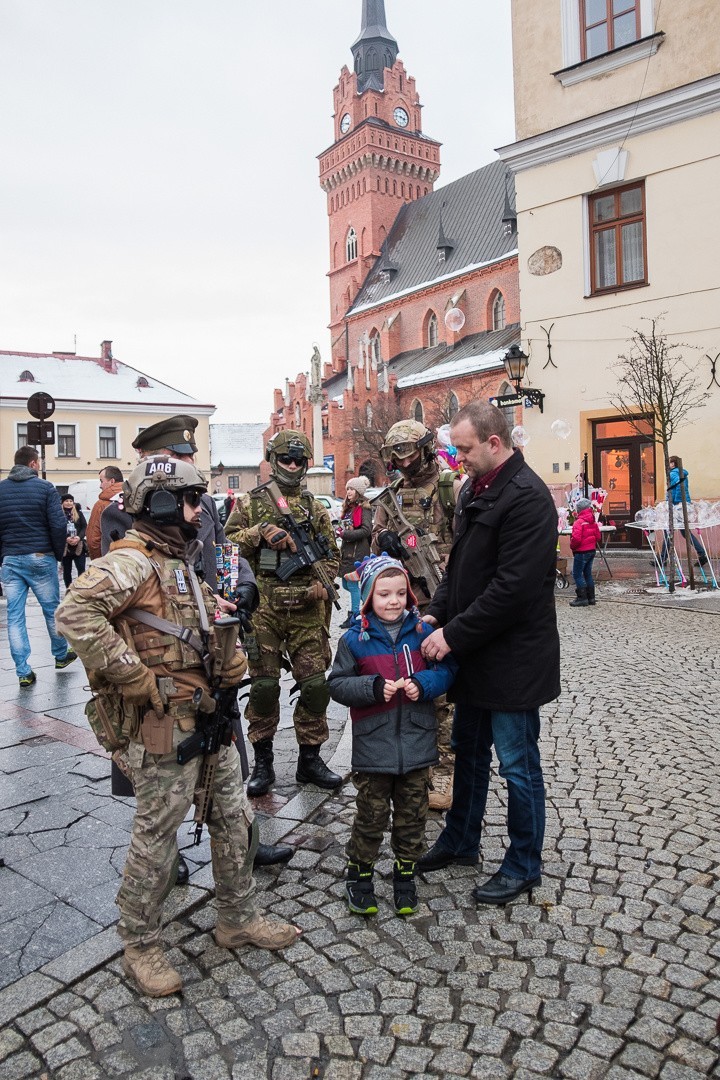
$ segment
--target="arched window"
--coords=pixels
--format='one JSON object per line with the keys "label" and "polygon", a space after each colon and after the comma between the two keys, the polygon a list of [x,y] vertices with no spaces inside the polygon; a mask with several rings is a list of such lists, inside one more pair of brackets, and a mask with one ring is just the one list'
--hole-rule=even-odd
{"label": "arched window", "polygon": [[346,245],[346,258],[348,262],[357,259],[357,235],[353,227],[351,227],[347,234]]}
{"label": "arched window", "polygon": [[370,356],[377,364],[381,359],[381,350],[380,335],[376,331],[370,335]]}
{"label": "arched window", "polygon": [[24,370],[20,375],[18,381],[23,382],[34,382],[35,380],[34,375],[28,370]]}
{"label": "arched window", "polygon": [[454,392],[450,392],[447,401],[447,414],[449,421],[452,421],[458,412],[460,407],[458,399]]}
{"label": "arched window", "polygon": [[505,314],[505,300],[502,293],[498,292],[493,302],[492,309],[492,330],[500,330],[504,329],[506,325]]}
{"label": "arched window", "polygon": [[366,405],[366,425],[368,428],[372,428],[373,420],[373,411],[371,403],[368,401]]}
{"label": "arched window", "polygon": [[419,423],[424,424],[424,412],[422,402],[416,399],[413,404],[412,410],[413,412],[413,419]]}
{"label": "arched window", "polygon": [[[515,426],[515,407],[511,406],[501,406],[500,410],[505,418],[509,431]],[[498,391],[498,396],[504,396],[515,393],[515,388],[507,382],[503,382]]]}
{"label": "arched window", "polygon": [[427,346],[430,348],[434,347],[438,345],[438,322],[437,317],[433,311],[428,319],[427,330]]}

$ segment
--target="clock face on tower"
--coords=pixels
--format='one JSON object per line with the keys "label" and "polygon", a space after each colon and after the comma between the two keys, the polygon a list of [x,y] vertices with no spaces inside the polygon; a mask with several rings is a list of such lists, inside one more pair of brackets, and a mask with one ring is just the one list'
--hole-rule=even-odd
{"label": "clock face on tower", "polygon": [[406,111],[403,108],[399,107],[394,110],[394,119],[397,125],[401,127],[406,127],[409,121],[409,117]]}
{"label": "clock face on tower", "polygon": [[351,125],[351,118],[348,112],[342,117],[340,125],[340,129],[343,134],[347,133]]}

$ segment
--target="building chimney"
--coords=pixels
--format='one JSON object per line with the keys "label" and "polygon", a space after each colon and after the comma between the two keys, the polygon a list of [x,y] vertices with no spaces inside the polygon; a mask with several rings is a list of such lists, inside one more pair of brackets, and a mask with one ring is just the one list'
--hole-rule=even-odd
{"label": "building chimney", "polygon": [[108,340],[104,340],[101,344],[101,354],[100,363],[104,370],[109,373],[117,374],[117,365],[112,354],[112,341]]}

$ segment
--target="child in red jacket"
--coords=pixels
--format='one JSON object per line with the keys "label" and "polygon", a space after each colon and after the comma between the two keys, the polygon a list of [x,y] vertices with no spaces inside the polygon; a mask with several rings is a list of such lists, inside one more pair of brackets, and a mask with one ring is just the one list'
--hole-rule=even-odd
{"label": "child in red jacket", "polygon": [[601,533],[596,521],[590,500],[583,498],[576,503],[577,516],[573,525],[570,543],[574,556],[572,572],[576,587],[576,599],[570,602],[571,607],[595,605],[595,586],[592,575],[592,566]]}

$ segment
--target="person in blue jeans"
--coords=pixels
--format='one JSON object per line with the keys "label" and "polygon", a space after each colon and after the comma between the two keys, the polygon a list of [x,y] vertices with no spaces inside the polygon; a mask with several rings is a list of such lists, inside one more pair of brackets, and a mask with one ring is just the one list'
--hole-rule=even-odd
{"label": "person in blue jeans", "polygon": [[[686,505],[692,502],[690,495],[687,470],[682,469],[682,479],[680,476],[679,459],[675,457],[669,457],[670,470],[668,491],[670,492],[673,506],[682,504],[682,488],[684,487]],[[690,532],[690,540],[698,557],[698,564],[701,568],[706,565],[708,561],[707,554],[702,544],[691,530]],[[666,533],[663,544],[662,559],[663,565],[666,565],[669,559],[669,541]],[[683,527],[678,530],[681,536],[685,537],[685,531]]]}
{"label": "person in blue jeans", "polygon": [[592,573],[593,564],[598,544],[601,538],[600,529],[596,521],[591,501],[582,497],[576,504],[576,518],[573,524],[570,545],[573,555],[573,567],[572,572],[576,587],[576,599],[572,601],[569,606],[582,607],[595,604],[595,585]]}
{"label": "person in blue jeans", "polygon": [[21,688],[28,688],[36,682],[36,676],[30,665],[30,643],[28,638],[25,611],[28,592],[32,591],[43,611],[56,669],[63,669],[78,658],[55,628],[55,611],[59,603],[58,561],[62,558],[67,537],[66,522],[59,495],[53,485],[38,476],[39,464],[38,450],[27,445],[16,452],[13,466],[7,479],[0,482],[0,555],[3,590],[7,598],[7,614],[9,647]]}
{"label": "person in blue jeans", "polygon": [[522,453],[512,447],[509,429],[500,411],[486,402],[473,401],[458,411],[451,424],[452,442],[469,477],[460,494],[455,513],[455,536],[445,572],[424,617],[438,628],[422,642],[422,654],[430,661],[440,661],[451,652],[460,667],[448,697],[456,703],[451,746],[455,752],[453,798],[443,829],[432,848],[418,861],[419,872],[433,871],[454,864],[477,865],[494,749],[499,762],[499,773],[508,786],[507,846],[499,869],[473,890],[473,898],[481,904],[504,904],[540,885],[545,821],[544,783],[539,750],[540,707],[560,694],[560,653],[554,600],[557,526],[557,512],[546,484],[526,465]]}

